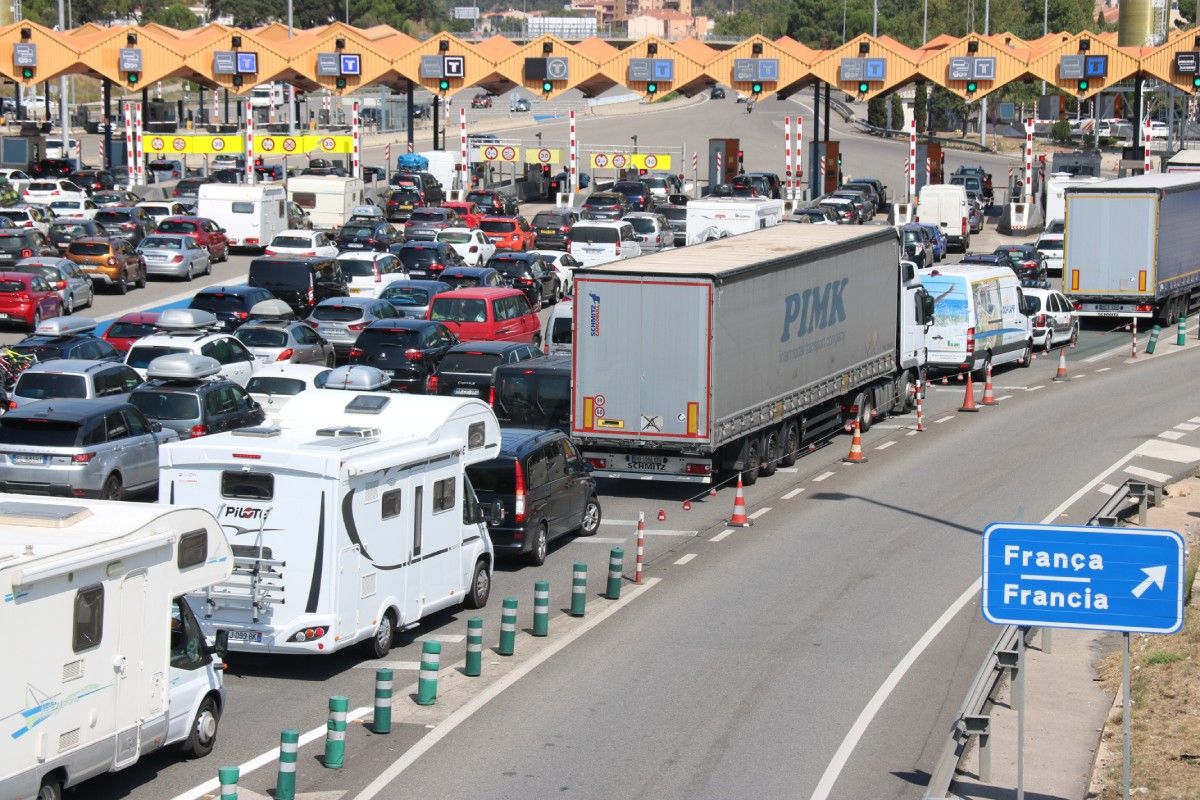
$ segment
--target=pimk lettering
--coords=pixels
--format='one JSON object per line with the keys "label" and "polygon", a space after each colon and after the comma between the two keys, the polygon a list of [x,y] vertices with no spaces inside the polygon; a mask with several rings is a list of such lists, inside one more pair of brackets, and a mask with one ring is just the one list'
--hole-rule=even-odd
{"label": "pimk lettering", "polygon": [[849,278],[828,282],[824,287],[813,288],[788,295],[785,299],[785,318],[780,342],[786,342],[793,336],[800,338],[814,331],[830,327],[846,320],[843,294]]}

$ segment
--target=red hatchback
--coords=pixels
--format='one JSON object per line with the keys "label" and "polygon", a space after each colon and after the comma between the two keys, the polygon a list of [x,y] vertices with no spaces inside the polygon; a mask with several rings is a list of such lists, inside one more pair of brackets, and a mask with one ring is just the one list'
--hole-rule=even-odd
{"label": "red hatchback", "polygon": [[132,312],[121,316],[106,329],[102,338],[110,343],[119,351],[123,353],[127,352],[138,339],[156,332],[155,323],[160,315],[156,312]]}
{"label": "red hatchback", "polygon": [[60,296],[44,278],[37,274],[12,272],[0,272],[0,321],[28,325],[32,330],[44,319],[62,316],[62,302]]}
{"label": "red hatchback", "polygon": [[496,246],[497,250],[524,251],[533,249],[536,236],[535,232],[523,217],[511,217],[487,216],[481,220],[479,227]]}
{"label": "red hatchback", "polygon": [[427,314],[426,319],[443,322],[461,341],[508,341],[530,343],[539,348],[541,344],[540,321],[524,293],[516,288],[465,288],[434,296]]}
{"label": "red hatchback", "polygon": [[474,203],[466,201],[444,201],[440,207],[453,210],[463,222],[465,227],[473,229],[479,227],[480,222],[485,213]]}
{"label": "red hatchback", "polygon": [[188,216],[170,216],[161,220],[157,225],[156,232],[190,236],[200,245],[207,248],[212,262],[223,262],[228,260],[229,252],[229,244],[224,230],[214,221],[207,218]]}

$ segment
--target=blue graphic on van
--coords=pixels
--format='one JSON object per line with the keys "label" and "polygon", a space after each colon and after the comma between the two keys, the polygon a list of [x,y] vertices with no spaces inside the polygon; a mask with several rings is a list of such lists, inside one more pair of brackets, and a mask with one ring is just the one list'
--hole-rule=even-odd
{"label": "blue graphic on van", "polygon": [[5,719],[18,715],[24,723],[9,734],[11,739],[19,739],[62,709],[85,697],[108,688],[112,684],[106,685],[90,684],[59,700],[54,696],[45,694],[33,686],[27,684],[26,691],[30,705],[18,712],[8,715]]}

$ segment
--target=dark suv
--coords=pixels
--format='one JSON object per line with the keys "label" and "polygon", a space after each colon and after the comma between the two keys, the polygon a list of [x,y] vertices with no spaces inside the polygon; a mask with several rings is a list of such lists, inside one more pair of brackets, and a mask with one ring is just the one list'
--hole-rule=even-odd
{"label": "dark suv", "polygon": [[145,210],[139,207],[116,207],[100,209],[96,214],[94,220],[104,227],[107,236],[126,238],[135,248],[145,236],[154,231],[155,224],[153,219],[146,214]]}
{"label": "dark suv", "polygon": [[252,259],[247,284],[264,289],[274,297],[287,303],[300,318],[307,317],[314,307],[326,299],[349,295],[349,282],[336,259],[324,257],[266,256]]}
{"label": "dark suv", "polygon": [[531,222],[531,226],[535,231],[535,239],[534,246],[538,249],[549,249],[566,250],[568,245],[568,235],[572,226],[581,219],[579,212],[573,209],[563,208],[557,208],[538,212]]}
{"label": "dark suv", "polygon": [[209,286],[199,291],[191,300],[188,307],[209,312],[216,316],[221,325],[220,330],[230,332],[235,330],[250,318],[250,309],[259,302],[274,299],[273,295],[265,289],[244,284],[226,286]]}
{"label": "dark suv", "polygon": [[406,222],[414,209],[426,205],[424,194],[416,186],[408,185],[393,190],[388,196],[385,207],[386,220],[393,222]]}
{"label": "dark suv", "polygon": [[546,305],[555,305],[561,298],[561,287],[559,279],[553,268],[547,266],[541,255],[535,253],[499,252],[487,262],[486,266],[499,272],[512,287],[519,289],[525,294],[532,308],[537,311]]}
{"label": "dark suv", "polygon": [[359,334],[349,354],[350,363],[370,366],[381,370],[391,377],[390,389],[414,393],[425,393],[428,379],[434,375],[442,358],[459,340],[443,323],[413,319],[387,319],[374,321]]}
{"label": "dark suv", "polygon": [[382,221],[359,220],[348,221],[340,230],[334,241],[340,251],[361,251],[366,250],[385,251],[398,240],[396,232],[389,223]]}
{"label": "dark suv", "polygon": [[147,371],[148,380],[129,394],[129,403],[140,410],[146,417],[186,439],[261,424],[265,419],[265,412],[243,387],[232,380],[216,377],[221,365],[214,359],[187,353],[159,357],[150,362]]}
{"label": "dark suv", "polygon": [[643,211],[654,210],[655,200],[647,186],[640,181],[616,181],[612,186],[612,192],[624,195],[627,200],[629,211]]}
{"label": "dark suv", "polygon": [[577,531],[586,537],[595,534],[601,522],[601,509],[591,469],[567,436],[560,431],[523,428],[502,428],[501,452],[497,458],[468,467],[468,473],[481,505],[487,506],[498,500],[505,511],[502,521],[488,526],[496,554],[523,555],[530,564],[540,566],[546,559],[549,542],[557,537]]}
{"label": "dark suv", "polygon": [[507,364],[496,367],[494,374],[494,391],[493,408],[502,427],[555,428],[567,434],[570,428],[572,356],[562,355],[548,357],[515,364]]}
{"label": "dark suv", "polygon": [[439,242],[405,242],[400,248],[391,248],[403,265],[411,279],[437,279],[445,269],[455,266],[464,266],[462,258],[450,244]]}
{"label": "dark suv", "polygon": [[492,396],[494,370],[501,365],[519,363],[543,357],[542,352],[531,344],[495,341],[476,341],[457,344],[447,352],[438,366],[436,374],[428,383],[429,394],[478,397],[491,400]]}

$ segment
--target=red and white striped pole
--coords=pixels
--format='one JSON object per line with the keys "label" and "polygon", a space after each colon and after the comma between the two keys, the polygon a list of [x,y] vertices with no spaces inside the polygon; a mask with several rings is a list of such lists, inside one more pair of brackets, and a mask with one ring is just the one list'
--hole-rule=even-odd
{"label": "red and white striped pole", "polygon": [[784,145],[785,167],[785,198],[790,198],[792,190],[792,167],[791,144],[791,116],[785,116],[784,127]]}
{"label": "red and white striped pole", "polygon": [[1033,193],[1033,145],[1034,125],[1032,119],[1027,119],[1025,125],[1026,142],[1024,155],[1025,169],[1025,175],[1023,201],[1027,204],[1032,203]]}
{"label": "red and white striped pole", "polygon": [[132,189],[135,184],[136,176],[136,171],[133,128],[133,117],[130,103],[127,102],[123,104],[123,118],[125,130],[125,145],[128,174],[126,184],[129,189]]}
{"label": "red and white striped pole", "polygon": [[385,172],[388,172],[390,175],[391,167],[391,143],[387,143],[385,146],[384,156],[385,166]]}
{"label": "red and white striped pole", "polygon": [[251,184],[255,183],[256,174],[254,161],[255,157],[254,128],[253,109],[248,100],[244,104],[246,130],[244,151],[246,175],[246,183]]}
{"label": "red and white striped pole", "polygon": [[1144,133],[1143,137],[1144,153],[1144,173],[1149,174],[1152,169],[1152,158],[1150,150],[1150,141],[1151,129],[1150,118],[1147,116],[1144,123]]}
{"label": "red and white striped pole", "polygon": [[925,163],[926,169],[926,183],[933,183],[932,172],[932,159],[928,156]]}
{"label": "red and white striped pole", "polygon": [[644,563],[644,549],[645,535],[644,512],[639,512],[639,516],[637,528],[637,546],[635,576],[635,583],[640,585],[643,581]]}
{"label": "red and white striped pole", "polygon": [[460,109],[460,162],[459,166],[460,182],[459,188],[463,190],[469,189],[469,158],[467,134],[466,109],[464,105]]}
{"label": "red and white striped pole", "polygon": [[1133,316],[1130,327],[1132,332],[1131,353],[1131,359],[1136,360],[1138,348],[1137,340],[1138,318]]}
{"label": "red and white striped pole", "polygon": [[140,186],[146,186],[145,175],[145,165],[143,139],[143,135],[144,129],[143,124],[142,107],[141,103],[135,103],[135,118],[134,122],[135,134],[134,138],[136,169],[137,173],[137,184]]}
{"label": "red and white striped pole", "polygon": [[801,157],[801,153],[803,142],[803,118],[797,115],[796,122],[795,149],[793,153],[793,166],[792,170],[794,177],[794,185],[799,196],[802,184],[803,172],[803,160]]}
{"label": "red and white striped pole", "polygon": [[362,172],[360,158],[360,128],[359,105],[358,101],[354,101],[352,105],[352,117],[351,132],[352,142],[351,175],[356,178],[362,179]]}
{"label": "red and white striped pole", "polygon": [[716,152],[715,164],[716,170],[715,183],[724,183],[723,179],[724,175],[722,163],[723,163],[723,158],[721,152]]}
{"label": "red and white striped pole", "polygon": [[826,176],[826,159],[825,155],[822,155],[819,160],[819,166],[818,181],[817,194],[822,196],[825,192]]}
{"label": "red and white striped pole", "polygon": [[322,107],[328,123],[332,123],[331,114],[331,92],[326,88],[322,97]]}
{"label": "red and white striped pole", "polygon": [[917,138],[916,123],[915,118],[910,121],[910,140],[908,172],[908,202],[914,202],[917,197],[917,185],[916,180],[917,164],[916,160],[917,150]]}
{"label": "red and white striped pole", "polygon": [[577,179],[578,157],[575,112],[573,109],[569,111],[569,165],[568,192],[575,192],[577,189]]}
{"label": "red and white striped pole", "polygon": [[923,383],[919,377],[916,383],[916,432],[925,432],[923,408]]}

